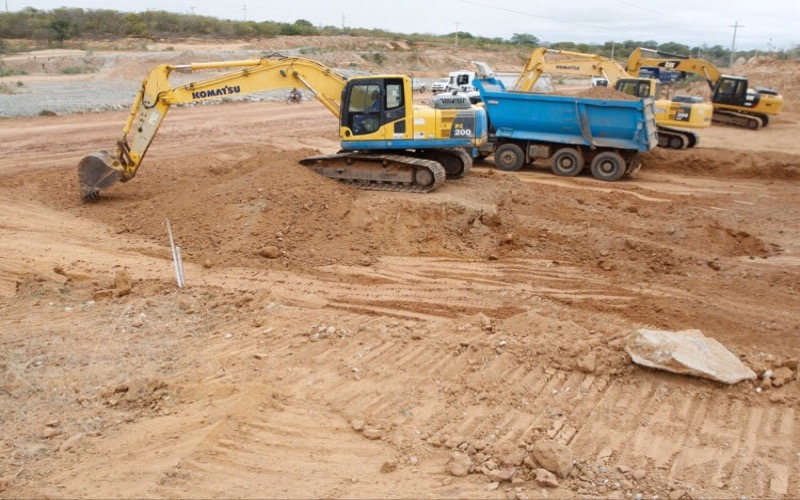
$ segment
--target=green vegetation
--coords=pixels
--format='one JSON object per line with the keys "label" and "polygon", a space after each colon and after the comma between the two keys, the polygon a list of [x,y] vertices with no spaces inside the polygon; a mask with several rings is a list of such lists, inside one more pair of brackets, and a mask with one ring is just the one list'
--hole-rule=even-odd
{"label": "green vegetation", "polygon": [[[0,54],[30,49],[27,47],[12,47],[10,41],[17,40],[21,41],[32,40],[52,46],[61,46],[71,39],[113,39],[118,37],[163,38],[198,37],[225,39],[271,38],[280,35],[293,36],[336,35],[366,36],[394,40],[402,40],[415,47],[420,43],[435,45],[452,44],[456,41],[458,46],[494,50],[505,48],[535,47],[542,44],[552,48],[599,54],[619,60],[625,60],[632,50],[639,46],[703,58],[724,67],[730,59],[730,51],[720,45],[695,47],[673,42],[659,44],[654,41],[640,41],[606,42],[602,44],[588,44],[563,41],[552,43],[543,42],[533,34],[515,33],[508,39],[475,36],[468,32],[454,32],[443,35],[419,34],[400,34],[378,29],[342,28],[331,26],[317,27],[307,20],[298,18],[294,23],[223,20],[211,17],[162,11],[126,13],[105,9],[61,8],[46,10],[27,7],[21,11],[0,13]],[[800,46],[795,46],[791,50],[774,52],[779,58],[792,59],[800,57]],[[764,52],[752,50],[736,52],[743,57],[751,57]]]}
{"label": "green vegetation", "polygon": [[28,75],[27,71],[21,70],[13,70],[5,68],[4,69],[1,65],[0,68],[0,77],[12,76],[17,75]]}
{"label": "green vegetation", "polygon": [[61,69],[61,73],[67,75],[81,74],[88,73],[92,73],[96,71],[94,68],[85,67],[69,66],[71,67],[65,67]]}

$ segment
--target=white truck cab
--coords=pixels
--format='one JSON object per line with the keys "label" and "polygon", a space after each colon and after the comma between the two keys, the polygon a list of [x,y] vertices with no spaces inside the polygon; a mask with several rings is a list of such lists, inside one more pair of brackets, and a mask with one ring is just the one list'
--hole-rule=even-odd
{"label": "white truck cab", "polygon": [[468,92],[476,90],[472,83],[476,77],[476,73],[472,71],[467,71],[463,70],[461,71],[456,71],[448,73],[449,79],[446,90],[449,92],[455,91]]}

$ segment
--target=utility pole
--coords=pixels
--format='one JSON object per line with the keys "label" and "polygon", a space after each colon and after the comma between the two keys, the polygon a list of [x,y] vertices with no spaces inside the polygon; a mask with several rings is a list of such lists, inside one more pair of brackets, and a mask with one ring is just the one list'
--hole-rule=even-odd
{"label": "utility pole", "polygon": [[242,7],[243,13],[243,20],[246,21],[247,21],[247,9],[246,2],[243,2],[243,9]]}
{"label": "utility pole", "polygon": [[342,30],[345,30],[345,22],[346,18],[344,13],[342,13]]}
{"label": "utility pole", "polygon": [[456,27],[455,37],[454,48],[458,49],[457,48],[458,46],[458,39],[459,27],[460,23],[458,22],[455,23]]}
{"label": "utility pole", "polygon": [[734,28],[732,43],[731,50],[730,60],[730,64],[729,67],[733,67],[735,52],[735,48],[736,36],[738,28],[741,28],[745,26],[738,24],[738,21],[735,21],[735,23],[736,24],[728,26]]}

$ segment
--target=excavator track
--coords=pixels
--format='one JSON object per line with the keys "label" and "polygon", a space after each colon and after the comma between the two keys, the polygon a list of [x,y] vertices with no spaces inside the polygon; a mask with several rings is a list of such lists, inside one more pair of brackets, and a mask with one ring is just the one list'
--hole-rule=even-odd
{"label": "excavator track", "polygon": [[752,114],[734,112],[734,111],[721,110],[715,109],[712,116],[712,122],[725,124],[753,130],[757,130],[766,124],[765,120],[760,116]]}
{"label": "excavator track", "polygon": [[657,126],[658,136],[658,146],[670,149],[686,149],[695,147],[699,142],[699,137],[696,133],[686,130],[677,129],[664,126]]}
{"label": "excavator track", "polygon": [[436,161],[408,156],[393,154],[363,152],[340,152],[328,155],[319,155],[306,158],[300,161],[301,164],[321,175],[361,189],[404,192],[429,192],[434,190],[446,180],[445,168]]}

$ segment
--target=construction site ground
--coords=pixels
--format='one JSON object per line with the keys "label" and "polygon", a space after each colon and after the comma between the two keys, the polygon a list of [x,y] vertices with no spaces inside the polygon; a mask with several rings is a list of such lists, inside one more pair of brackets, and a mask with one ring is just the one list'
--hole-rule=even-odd
{"label": "construction site ground", "polygon": [[[554,176],[544,162],[510,174],[494,169],[491,157],[428,195],[357,190],[314,174],[297,163],[306,156],[338,150],[337,119],[315,100],[294,105],[275,100],[173,108],[164,122],[136,178],[103,191],[98,203],[82,203],[76,177],[77,161],[94,150],[113,149],[128,115],[125,109],[0,119],[0,498],[670,498],[800,498],[800,195],[800,63],[761,60],[735,68],[758,84],[775,86],[785,96],[785,111],[761,131],[716,126],[702,131],[699,148],[682,151],[654,149],[634,177],[614,183]],[[638,367],[624,350],[626,337],[639,328],[696,329],[724,344],[760,377],[732,385]],[[92,75],[36,74],[3,78],[10,85],[18,80],[81,81],[97,87],[125,76],[140,82],[149,68],[136,58],[119,57]],[[432,79],[460,67],[451,49],[417,49],[418,73]],[[532,453],[543,442],[560,443],[553,461],[573,465],[563,477],[536,480],[541,464]],[[186,286],[177,287],[166,221],[182,256]],[[464,60],[491,60],[492,53],[462,54]],[[172,62],[189,62],[190,53],[175,51]],[[514,70],[514,60],[503,60],[499,69]]]}

